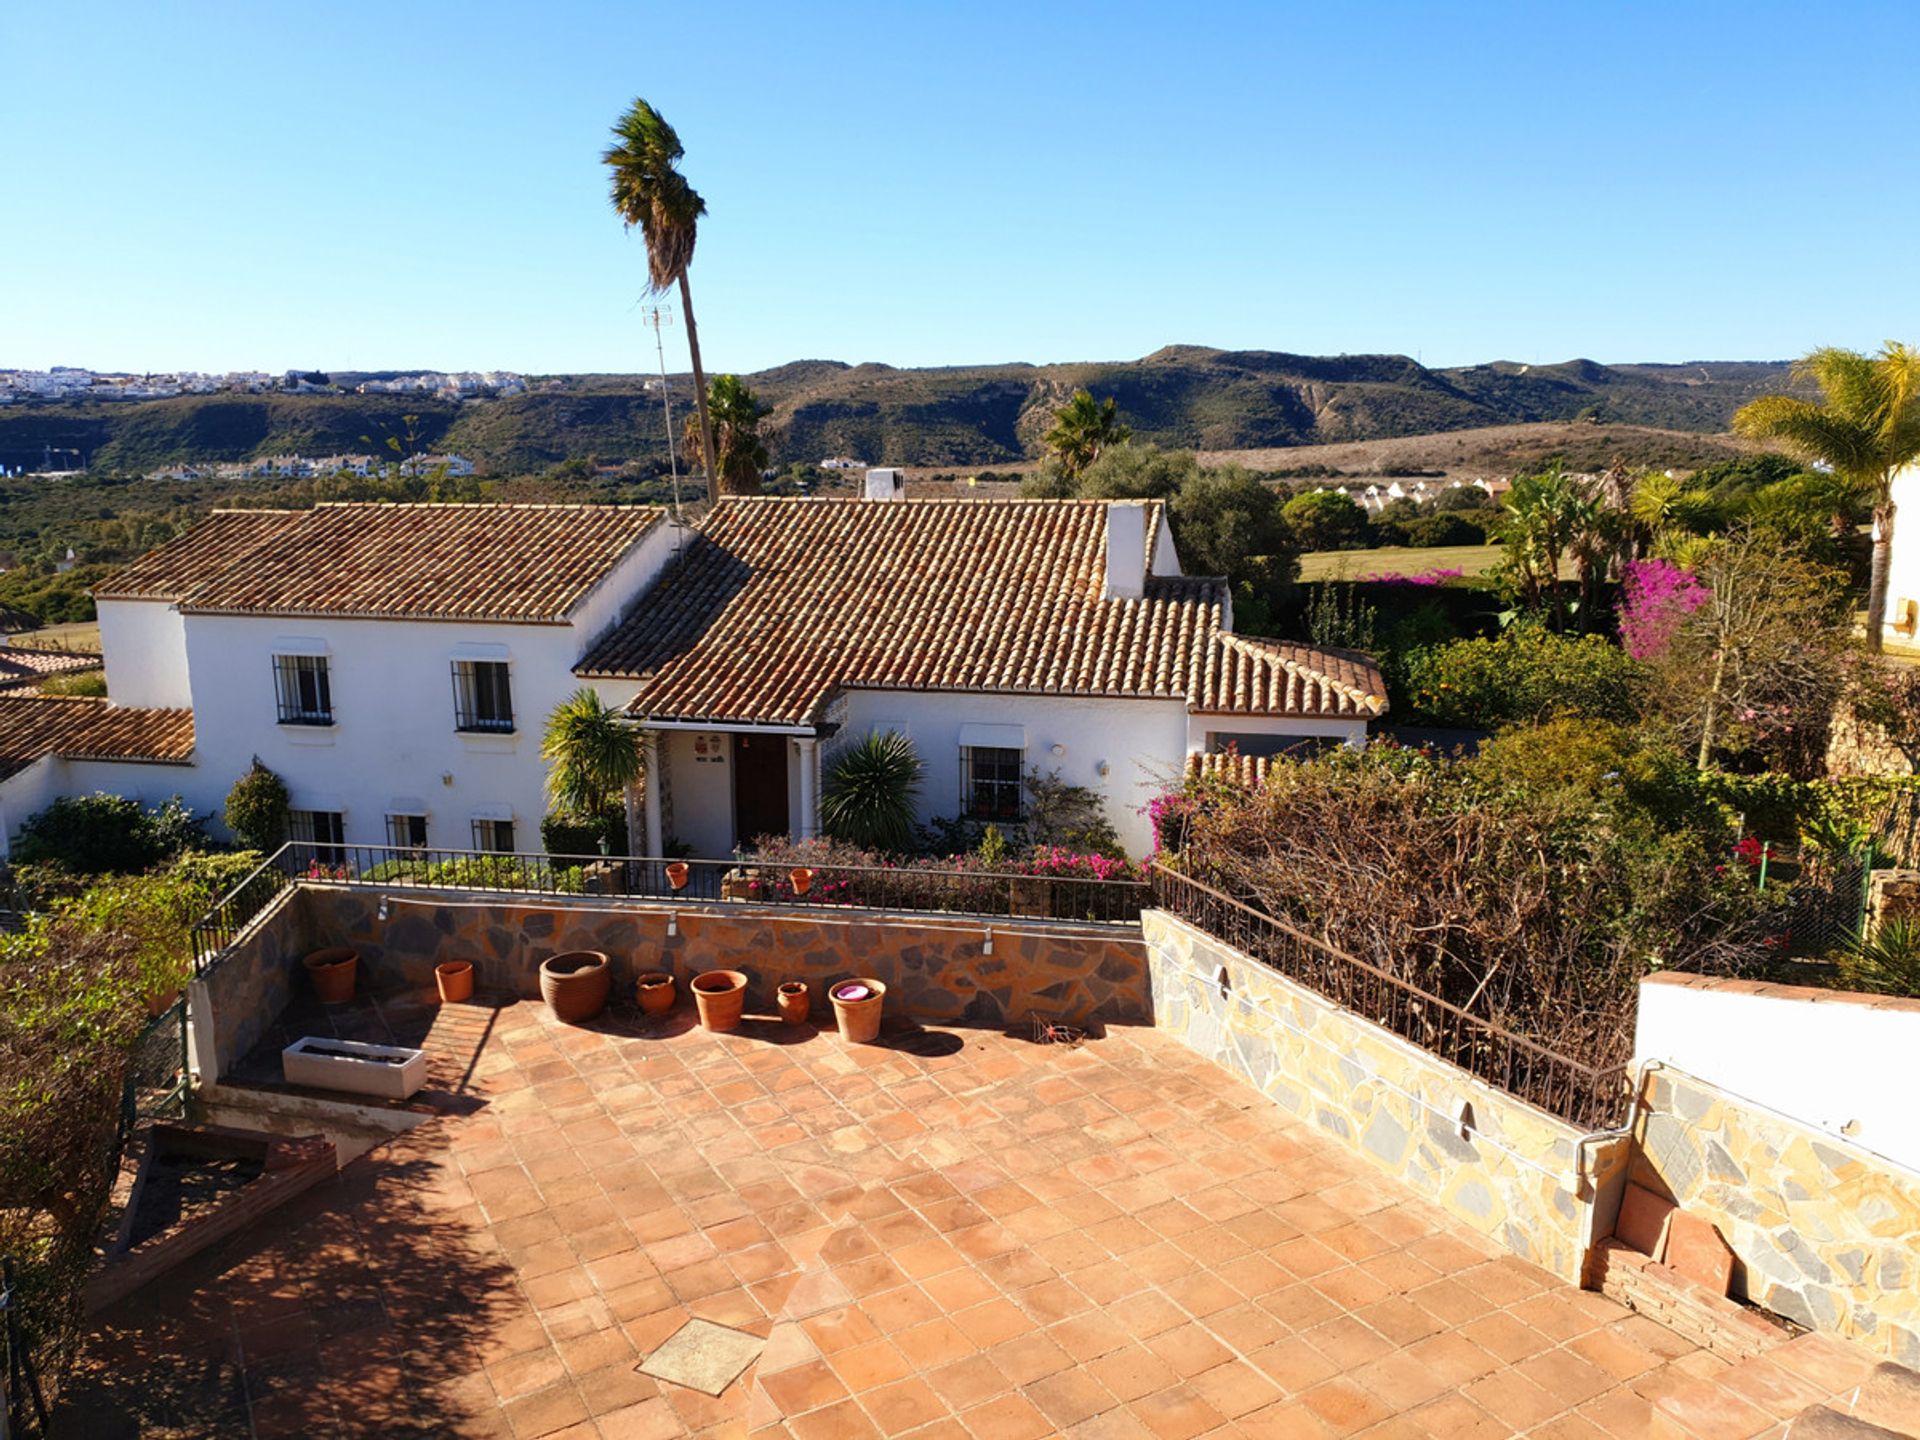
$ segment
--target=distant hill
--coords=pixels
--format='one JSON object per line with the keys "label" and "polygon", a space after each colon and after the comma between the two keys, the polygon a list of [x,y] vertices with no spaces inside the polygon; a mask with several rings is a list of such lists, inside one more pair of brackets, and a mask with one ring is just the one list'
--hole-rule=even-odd
{"label": "distant hill", "polygon": [[[1741,403],[1789,384],[1786,362],[1711,362],[1681,365],[1601,365],[1584,359],[1543,366],[1504,362],[1430,370],[1406,356],[1322,357],[1173,345],[1136,361],[909,369],[803,360],[745,377],[773,412],[767,426],[776,463],[848,455],[868,462],[933,467],[1014,465],[1037,454],[1052,411],[1078,386],[1115,399],[1138,438],[1167,446],[1222,451],[1275,450],[1538,422],[1590,421],[1705,434],[1722,432]],[[545,376],[523,395],[455,403],[391,396],[220,395],[127,404],[16,406],[0,409],[0,465],[38,464],[45,446],[80,449],[93,470],[140,471],[180,462],[385,450],[384,437],[405,435],[408,415],[422,446],[463,453],[494,475],[529,474],[570,458],[665,462],[660,396],[638,375]],[[688,378],[674,379],[677,413],[691,397]]]}

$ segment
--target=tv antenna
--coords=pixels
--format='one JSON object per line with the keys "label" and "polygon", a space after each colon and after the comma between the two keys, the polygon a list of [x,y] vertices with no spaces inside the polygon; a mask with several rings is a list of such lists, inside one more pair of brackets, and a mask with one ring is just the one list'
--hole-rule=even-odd
{"label": "tv antenna", "polygon": [[673,313],[670,306],[652,305],[643,308],[643,322],[654,330],[661,379],[672,490],[672,508],[676,525],[681,519],[681,506],[673,428],[670,389],[664,358],[663,328],[673,324]]}

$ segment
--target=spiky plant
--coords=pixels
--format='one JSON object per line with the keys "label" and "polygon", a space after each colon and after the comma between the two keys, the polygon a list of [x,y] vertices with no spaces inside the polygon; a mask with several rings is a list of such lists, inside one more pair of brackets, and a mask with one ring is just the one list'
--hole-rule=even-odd
{"label": "spiky plant", "polygon": [[1798,459],[1824,464],[1872,499],[1874,532],[1866,630],[1868,648],[1881,649],[1895,513],[1890,493],[1893,474],[1920,457],[1920,352],[1889,340],[1878,354],[1870,356],[1835,346],[1815,350],[1795,365],[1795,378],[1812,381],[1822,393],[1820,402],[1784,395],[1764,396],[1741,408],[1733,418],[1734,431],[1751,438],[1776,441]]}
{"label": "spiky plant", "polygon": [[[770,412],[737,375],[723,374],[714,378],[707,390],[716,452],[716,473],[720,493],[736,495],[761,493],[761,473],[767,466],[769,453],[765,438],[759,432],[760,421]],[[698,444],[698,431],[690,421],[687,427],[688,445]]]}
{"label": "spiky plant", "polygon": [[540,755],[552,764],[547,781],[547,793],[553,808],[562,813],[602,819],[619,811],[626,788],[644,778],[646,771],[646,751],[642,732],[605,703],[594,689],[582,687],[552,711],[546,723]]}
{"label": "spiky plant", "polygon": [[1851,939],[1839,962],[1842,977],[1849,988],[1866,992],[1920,998],[1920,922],[1903,916],[1885,920],[1872,936]]}
{"label": "spiky plant", "polygon": [[678,285],[687,334],[699,416],[702,457],[710,485],[718,485],[712,424],[687,273],[694,252],[699,219],[707,213],[704,201],[676,168],[685,151],[672,126],[645,100],[637,97],[613,128],[614,143],[603,152],[603,162],[611,168],[610,202],[628,228],[639,228],[648,251],[649,293],[658,294]]}
{"label": "spiky plant", "polygon": [[830,837],[866,848],[901,853],[912,848],[924,768],[909,737],[891,730],[871,733],[848,747],[836,760],[824,783],[820,807],[821,823]]}
{"label": "spiky plant", "polygon": [[1116,400],[1110,397],[1103,402],[1096,401],[1089,391],[1081,389],[1075,391],[1068,403],[1054,412],[1055,425],[1043,438],[1043,443],[1055,456],[1064,475],[1075,478],[1096,460],[1105,449],[1126,444],[1131,438],[1131,429],[1119,421]]}

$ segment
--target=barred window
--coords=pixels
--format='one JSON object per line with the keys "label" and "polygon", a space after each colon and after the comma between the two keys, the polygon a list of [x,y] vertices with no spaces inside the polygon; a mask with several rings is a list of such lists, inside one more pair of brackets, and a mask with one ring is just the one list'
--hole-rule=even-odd
{"label": "barred window", "polygon": [[456,660],[452,666],[457,730],[465,732],[510,732],[514,729],[508,666],[507,662]]}
{"label": "barred window", "polygon": [[476,819],[472,822],[473,850],[510,853],[515,849],[514,826],[512,820],[490,819]]}
{"label": "barred window", "polygon": [[424,849],[427,844],[427,824],[425,815],[389,814],[387,818],[388,842],[391,847],[399,849]]}
{"label": "barred window", "polygon": [[1024,751],[1011,748],[962,746],[961,751],[961,797],[965,814],[970,819],[999,822],[1018,822],[1022,816]]}
{"label": "barred window", "polygon": [[289,837],[298,844],[312,847],[313,857],[328,861],[339,860],[344,842],[343,815],[337,811],[291,810],[289,814]]}
{"label": "barred window", "polygon": [[274,660],[278,721],[282,724],[329,725],[333,724],[328,666],[326,657],[295,655],[275,655]]}

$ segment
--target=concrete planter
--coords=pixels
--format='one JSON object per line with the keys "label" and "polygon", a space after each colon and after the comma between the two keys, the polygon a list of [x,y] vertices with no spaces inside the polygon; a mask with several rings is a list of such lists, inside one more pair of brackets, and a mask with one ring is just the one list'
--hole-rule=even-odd
{"label": "concrete planter", "polygon": [[283,1050],[283,1075],[289,1084],[399,1100],[407,1099],[423,1087],[427,1078],[427,1058],[423,1050],[337,1039],[308,1036]]}

